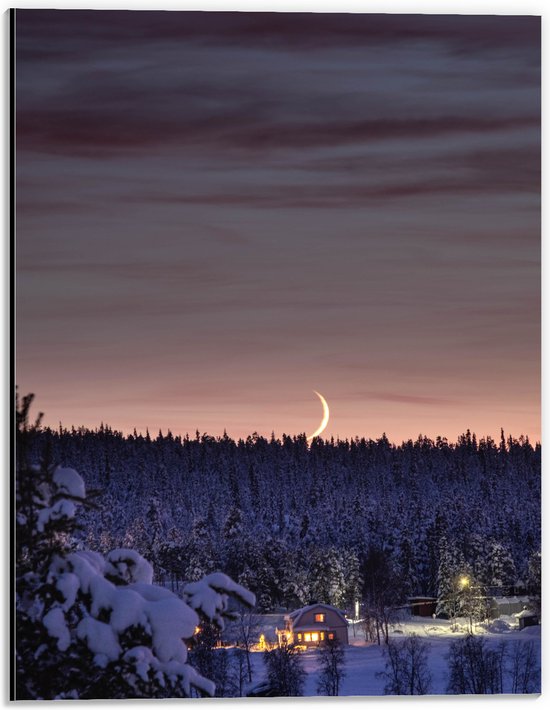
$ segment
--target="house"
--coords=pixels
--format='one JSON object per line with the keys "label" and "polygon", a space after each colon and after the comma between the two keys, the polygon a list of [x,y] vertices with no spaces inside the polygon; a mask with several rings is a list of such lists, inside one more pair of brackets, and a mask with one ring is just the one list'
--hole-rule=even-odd
{"label": "house", "polygon": [[275,629],[280,643],[294,644],[308,647],[317,646],[331,640],[336,640],[344,645],[348,645],[348,624],[343,612],[332,606],[324,604],[314,604],[297,610],[284,617],[285,625],[284,629]]}

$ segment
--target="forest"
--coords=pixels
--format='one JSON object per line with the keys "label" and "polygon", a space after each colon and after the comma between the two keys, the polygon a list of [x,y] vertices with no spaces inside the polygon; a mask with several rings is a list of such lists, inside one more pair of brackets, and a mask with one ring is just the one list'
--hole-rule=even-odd
{"label": "forest", "polygon": [[309,445],[304,435],[265,438],[257,434],[239,440],[202,434],[180,437],[169,433],[124,435],[103,424],[98,430],[37,428],[30,445],[30,457],[47,465],[71,466],[78,470],[95,496],[96,505],[83,511],[82,544],[105,555],[114,548],[132,548],[152,563],[156,582],[177,588],[179,583],[199,580],[206,574],[220,570],[256,594],[258,611],[291,609],[316,601],[335,605],[352,614],[355,602],[399,605],[412,595],[429,595],[446,601],[457,576],[467,574],[494,594],[504,595],[519,591],[540,595],[541,485],[541,448],[522,436],[517,439],[502,433],[499,441],[466,432],[456,442],[422,437],[395,445],[387,439],[315,440]]}

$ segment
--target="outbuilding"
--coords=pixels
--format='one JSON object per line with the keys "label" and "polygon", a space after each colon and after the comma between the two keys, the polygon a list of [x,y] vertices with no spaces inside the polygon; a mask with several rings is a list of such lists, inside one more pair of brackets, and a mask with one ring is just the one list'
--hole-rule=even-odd
{"label": "outbuilding", "polygon": [[343,645],[348,645],[348,623],[342,611],[332,606],[316,603],[297,610],[285,616],[285,629],[276,629],[277,636],[280,644],[292,644],[309,647],[318,646],[334,640]]}
{"label": "outbuilding", "polygon": [[521,630],[529,626],[535,626],[539,624],[539,618],[538,613],[532,610],[525,608],[520,612],[514,615],[518,618],[519,628]]}
{"label": "outbuilding", "polygon": [[408,599],[408,600],[412,616],[431,617],[436,614],[437,598],[426,596],[415,596]]}

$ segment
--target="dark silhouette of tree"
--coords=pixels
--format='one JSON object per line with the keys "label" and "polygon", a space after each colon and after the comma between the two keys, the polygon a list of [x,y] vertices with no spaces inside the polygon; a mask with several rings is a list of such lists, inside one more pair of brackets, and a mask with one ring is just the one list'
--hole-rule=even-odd
{"label": "dark silhouette of tree", "polygon": [[337,639],[328,639],[325,644],[319,647],[319,656],[320,674],[316,692],[320,695],[333,696],[339,696],[342,681],[345,676],[344,665],[345,667],[345,654],[342,646]]}
{"label": "dark silhouette of tree", "polygon": [[386,680],[384,692],[389,695],[423,695],[429,693],[432,679],[428,664],[428,652],[430,645],[415,635],[399,641],[391,640],[384,650],[386,659],[385,670],[378,675]]}
{"label": "dark silhouette of tree", "polygon": [[303,693],[303,688],[305,680],[305,672],[302,666],[300,655],[298,650],[293,645],[282,645],[272,650],[264,652],[264,661],[266,666],[267,672],[268,683],[272,694],[278,696],[301,696]]}

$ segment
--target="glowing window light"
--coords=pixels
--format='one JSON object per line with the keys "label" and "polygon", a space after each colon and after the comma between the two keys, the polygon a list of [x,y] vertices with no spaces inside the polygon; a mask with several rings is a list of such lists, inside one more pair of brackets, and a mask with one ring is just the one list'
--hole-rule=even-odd
{"label": "glowing window light", "polygon": [[312,633],[311,636],[312,641],[317,642],[319,639],[319,634],[315,632],[316,633]]}

